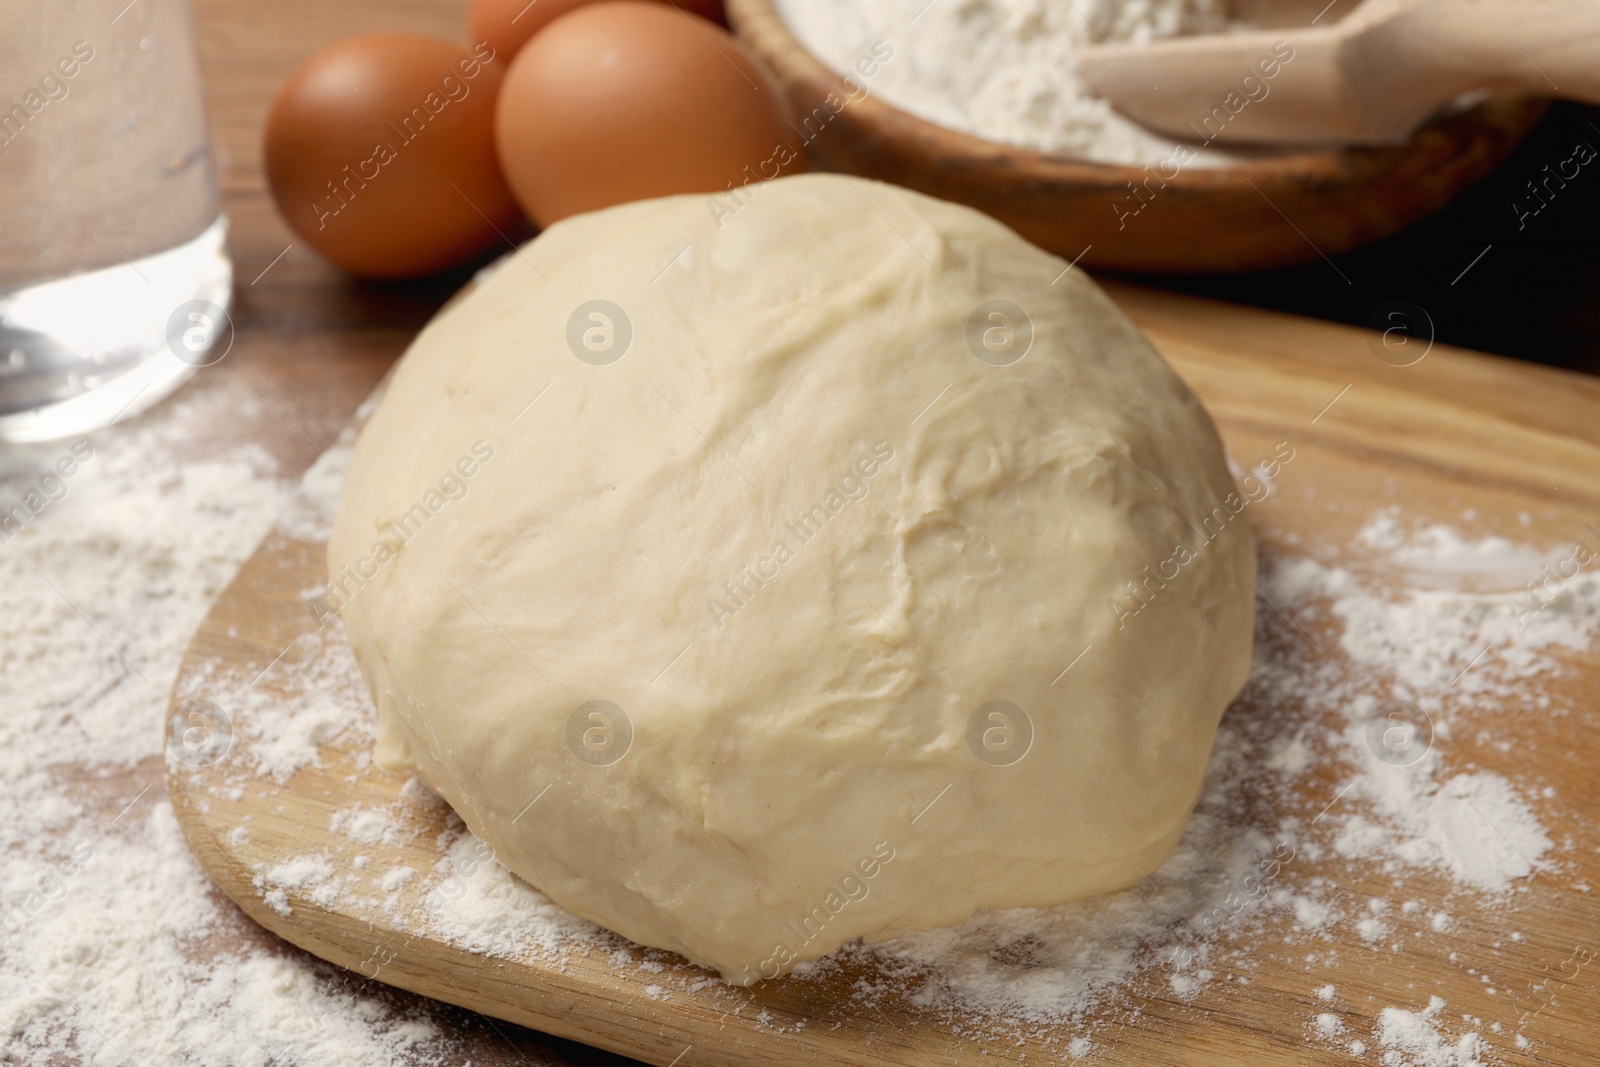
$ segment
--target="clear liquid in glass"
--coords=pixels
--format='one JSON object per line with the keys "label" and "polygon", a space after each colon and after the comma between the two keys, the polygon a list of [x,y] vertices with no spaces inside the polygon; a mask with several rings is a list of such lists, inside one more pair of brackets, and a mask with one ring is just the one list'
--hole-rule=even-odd
{"label": "clear liquid in glass", "polygon": [[168,394],[199,367],[220,358],[233,338],[228,314],[232,284],[187,0],[0,0],[0,142],[0,440],[46,440],[80,433],[138,413]]}

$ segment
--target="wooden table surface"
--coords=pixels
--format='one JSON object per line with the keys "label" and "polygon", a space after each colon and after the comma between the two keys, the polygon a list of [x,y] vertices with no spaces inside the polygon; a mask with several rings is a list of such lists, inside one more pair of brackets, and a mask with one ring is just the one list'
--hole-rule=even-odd
{"label": "wooden table surface", "polygon": [[[196,451],[212,454],[249,441],[266,448],[288,475],[306,468],[335,436],[419,328],[471,272],[414,284],[378,286],[351,281],[296,240],[276,215],[262,176],[260,134],[270,96],[280,79],[318,45],[366,31],[410,31],[464,38],[466,0],[195,0],[201,66],[207,83],[216,154],[236,271],[235,343],[229,357],[201,374],[216,383],[241,380],[272,403],[261,419],[227,419],[191,428]],[[482,1065],[626,1063],[630,1061],[370,984],[351,974],[349,980],[400,1006],[410,1004],[458,1030],[459,1061]],[[232,936],[266,945],[278,942],[243,919]],[[159,763],[135,771],[144,780],[159,775]],[[113,780],[105,783],[108,798],[118,789]]]}

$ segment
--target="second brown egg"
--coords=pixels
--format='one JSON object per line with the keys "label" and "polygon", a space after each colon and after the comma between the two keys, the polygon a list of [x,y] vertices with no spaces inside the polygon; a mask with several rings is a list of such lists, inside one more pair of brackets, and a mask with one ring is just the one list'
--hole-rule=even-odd
{"label": "second brown egg", "polygon": [[552,22],[519,52],[505,78],[496,114],[496,142],[504,174],[523,209],[542,226],[574,214],[633,200],[685,193],[715,193],[804,168],[797,135],[788,125],[780,94],[735,38],[711,22],[658,3],[624,0],[586,5]]}

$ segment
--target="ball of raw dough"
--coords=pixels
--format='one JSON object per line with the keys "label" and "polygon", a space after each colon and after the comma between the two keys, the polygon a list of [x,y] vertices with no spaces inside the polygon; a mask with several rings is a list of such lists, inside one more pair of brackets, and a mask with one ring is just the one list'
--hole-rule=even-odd
{"label": "ball of raw dough", "polygon": [[506,260],[417,337],[360,437],[330,549],[331,590],[380,713],[379,764],[413,772],[444,797],[508,867],[568,909],[644,944],[677,951],[744,984],[860,938],[872,941],[963,920],[979,909],[1052,905],[1130,885],[1162,862],[1181,835],[1199,790],[1219,716],[1246,679],[1252,638],[1254,545],[1214,427],[1195,398],[1094,283],[981,213],[866,180],[816,174],[751,187],[737,197],[681,197],[630,204],[561,222]]}

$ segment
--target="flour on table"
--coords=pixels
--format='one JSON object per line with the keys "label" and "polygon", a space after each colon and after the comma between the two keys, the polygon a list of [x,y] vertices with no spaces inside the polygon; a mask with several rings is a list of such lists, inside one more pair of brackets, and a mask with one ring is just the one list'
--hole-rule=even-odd
{"label": "flour on table", "polygon": [[363,808],[355,807],[336,811],[330,818],[329,829],[345,835],[356,841],[367,844],[398,844],[403,836],[402,824],[388,811],[382,808]]}
{"label": "flour on table", "polygon": [[1439,996],[1432,996],[1427,1007],[1415,1012],[1396,1007],[1385,1008],[1380,1014],[1375,1037],[1383,1052],[1379,1060],[1388,1067],[1482,1067],[1483,1039],[1479,1033],[1470,1031],[1451,1038],[1442,1029],[1441,1015],[1447,1004]]}
{"label": "flour on table", "polygon": [[338,898],[339,880],[334,877],[334,869],[325,856],[300,856],[280,864],[257,871],[252,883],[262,892],[264,901],[285,918],[293,913],[286,894],[290,890],[299,890],[314,902],[325,906],[330,905]]}
{"label": "flour on table", "polygon": [[397,892],[412,881],[415,876],[416,872],[413,868],[402,866],[392,868],[384,874],[380,882],[381,887],[387,892]]}
{"label": "flour on table", "polygon": [[1504,536],[1492,536],[1476,539],[1467,538],[1458,530],[1442,523],[1429,523],[1410,531],[1403,526],[1399,507],[1393,507],[1373,515],[1356,537],[1356,544],[1380,551],[1391,561],[1408,569],[1414,581],[1436,575],[1493,578],[1503,587],[1516,588],[1540,575],[1542,567],[1564,555],[1564,551],[1549,553],[1515,542]]}
{"label": "flour on table", "polygon": [[[189,427],[216,420],[282,420],[245,382],[224,370],[133,422],[82,438],[91,452],[19,532],[0,541],[0,1063],[39,1065],[69,1062],[102,1067],[131,1064],[331,1067],[351,1063],[430,1065],[462,1062],[449,1008],[406,1005],[262,935],[212,885],[191,855],[165,795],[160,762],[168,694],[183,651],[207,609],[292,497],[272,457],[256,446],[194,457]],[[72,452],[68,441],[0,449],[0,509],[22,500],[42,469]],[[294,736],[302,749],[319,731],[308,727]]]}

